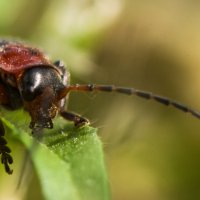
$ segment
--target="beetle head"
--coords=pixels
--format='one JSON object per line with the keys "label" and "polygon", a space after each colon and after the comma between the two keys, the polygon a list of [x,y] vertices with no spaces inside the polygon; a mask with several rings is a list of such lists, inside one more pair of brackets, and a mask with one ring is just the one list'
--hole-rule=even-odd
{"label": "beetle head", "polygon": [[34,130],[45,128],[53,128],[52,120],[56,115],[60,109],[62,102],[62,100],[58,98],[58,94],[60,90],[61,90],[65,87],[62,80],[61,76],[57,70],[51,67],[45,66],[34,66],[34,67],[27,69],[23,74],[19,82],[19,86],[20,92],[24,101],[24,105],[25,109],[30,113],[31,119],[30,128]]}

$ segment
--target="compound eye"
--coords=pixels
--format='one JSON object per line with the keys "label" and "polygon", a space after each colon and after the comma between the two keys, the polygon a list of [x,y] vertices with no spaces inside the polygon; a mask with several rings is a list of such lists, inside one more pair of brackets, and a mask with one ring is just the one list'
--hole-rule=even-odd
{"label": "compound eye", "polygon": [[54,65],[60,68],[64,68],[65,66],[64,62],[60,60],[58,60],[54,62]]}
{"label": "compound eye", "polygon": [[25,101],[31,101],[35,99],[36,97],[42,93],[42,85],[44,77],[42,75],[38,70],[38,72],[35,70],[30,70],[26,72],[22,78],[21,82],[21,86],[20,88],[22,96]]}

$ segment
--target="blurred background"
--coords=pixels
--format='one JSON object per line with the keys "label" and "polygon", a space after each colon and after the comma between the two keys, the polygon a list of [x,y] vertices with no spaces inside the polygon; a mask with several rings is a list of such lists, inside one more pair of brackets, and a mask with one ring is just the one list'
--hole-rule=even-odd
{"label": "blurred background", "polygon": [[[0,0],[0,36],[11,38],[18,38],[43,49],[51,56],[52,60],[61,59],[66,63],[71,75],[71,83],[90,83],[113,84],[132,87],[153,92],[182,102],[200,110],[200,25],[200,2],[192,0],[188,1],[169,0],[165,1],[158,0],[153,2],[142,0],[63,0],[58,1],[44,0],[27,1],[23,0]],[[190,115],[178,111],[170,107],[168,108],[154,102],[124,95],[103,93],[93,94],[74,93],[70,95],[69,109],[79,113],[89,118],[94,126],[99,128],[99,135],[104,143],[105,157],[113,200],[192,200],[200,200],[200,121]],[[0,165],[0,199],[43,199],[34,170],[29,172],[33,178],[30,185],[27,177],[27,187],[15,192],[16,182],[19,177],[19,172],[12,176],[7,176]],[[14,144],[15,171],[20,171],[23,147]]]}

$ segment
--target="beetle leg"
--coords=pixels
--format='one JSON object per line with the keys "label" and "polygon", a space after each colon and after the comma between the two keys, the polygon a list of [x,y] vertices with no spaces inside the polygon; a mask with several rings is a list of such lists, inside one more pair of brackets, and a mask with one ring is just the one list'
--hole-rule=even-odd
{"label": "beetle leg", "polygon": [[63,111],[59,114],[65,119],[71,121],[73,121],[75,126],[77,127],[81,127],[85,125],[90,124],[89,120],[75,113],[66,111]]}
{"label": "beetle leg", "polygon": [[60,71],[61,69],[63,76],[66,72],[65,65],[63,61],[59,60],[58,60],[53,63]]}
{"label": "beetle leg", "polygon": [[9,165],[13,163],[13,159],[11,155],[10,156],[11,151],[9,147],[7,146],[7,142],[5,138],[4,139],[5,131],[2,121],[0,119],[0,148],[1,162],[4,166],[5,170],[8,174],[12,174],[13,170],[11,170]]}

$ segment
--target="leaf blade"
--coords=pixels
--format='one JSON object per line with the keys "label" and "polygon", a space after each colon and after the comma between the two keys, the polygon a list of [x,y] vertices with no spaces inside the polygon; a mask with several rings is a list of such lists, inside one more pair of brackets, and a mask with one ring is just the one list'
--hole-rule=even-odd
{"label": "leaf blade", "polygon": [[[33,148],[33,140],[37,143],[37,147],[31,154],[37,174],[41,183],[43,194],[47,200],[59,199],[86,200],[106,200],[110,199],[108,183],[104,161],[102,146],[101,142],[97,135],[97,130],[89,126],[79,129],[76,128],[71,125],[66,125],[66,121],[58,118],[55,123],[55,128],[51,130],[45,130],[41,142],[36,141],[27,134],[27,128],[23,128],[14,120],[8,116],[3,121],[20,141],[30,150]],[[25,116],[18,113],[20,117],[20,124],[23,124],[22,121]],[[12,123],[16,125],[12,127]]]}

